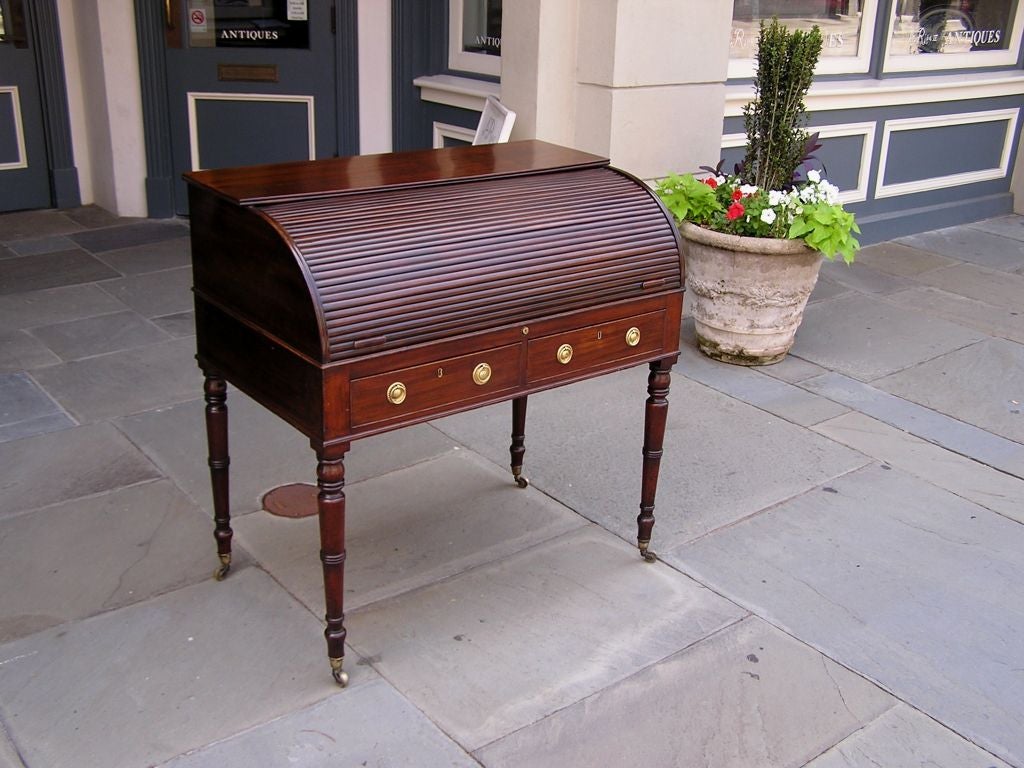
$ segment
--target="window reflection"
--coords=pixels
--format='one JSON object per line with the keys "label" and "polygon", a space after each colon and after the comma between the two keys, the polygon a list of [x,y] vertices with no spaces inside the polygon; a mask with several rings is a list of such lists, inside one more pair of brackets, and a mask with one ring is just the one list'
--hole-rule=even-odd
{"label": "window reflection", "polygon": [[788,28],[809,30],[816,25],[820,28],[823,38],[822,57],[855,57],[859,54],[862,17],[865,6],[869,0],[734,0],[732,33],[730,45],[730,59],[750,59],[755,57],[760,23],[777,16]]}
{"label": "window reflection", "polygon": [[892,55],[902,56],[922,54],[948,54],[992,50],[1007,50],[1010,43],[1010,31],[1015,12],[1016,0],[897,0],[890,49]]}
{"label": "window reflection", "polygon": [[499,56],[501,52],[502,0],[463,0],[462,52]]}

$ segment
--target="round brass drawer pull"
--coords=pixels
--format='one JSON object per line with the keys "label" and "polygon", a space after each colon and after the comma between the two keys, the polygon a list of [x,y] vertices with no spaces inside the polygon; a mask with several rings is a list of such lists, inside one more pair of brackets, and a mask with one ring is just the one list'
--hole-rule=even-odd
{"label": "round brass drawer pull", "polygon": [[477,365],[473,371],[472,377],[474,382],[478,385],[485,385],[490,379],[492,374],[492,370],[490,365],[486,363],[482,363]]}
{"label": "round brass drawer pull", "polygon": [[573,354],[573,349],[571,345],[567,344],[563,344],[558,349],[556,355],[558,361],[563,365],[567,364],[571,361]]}
{"label": "round brass drawer pull", "polygon": [[640,330],[636,327],[631,327],[626,333],[625,338],[627,345],[633,347],[639,344],[641,336]]}
{"label": "round brass drawer pull", "polygon": [[392,404],[399,405],[405,401],[407,394],[406,386],[401,382],[395,382],[388,387],[387,394],[387,398]]}

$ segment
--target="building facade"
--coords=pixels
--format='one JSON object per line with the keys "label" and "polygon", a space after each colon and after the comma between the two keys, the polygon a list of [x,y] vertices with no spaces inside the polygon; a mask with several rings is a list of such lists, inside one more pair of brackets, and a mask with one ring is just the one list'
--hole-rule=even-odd
{"label": "building facade", "polygon": [[607,156],[617,165],[647,180],[740,157],[743,143],[742,107],[752,96],[753,55],[759,21],[775,15],[791,26],[820,26],[826,44],[808,100],[811,127],[823,140],[816,158],[856,212],[869,241],[1006,213],[1014,208],[1014,177],[1024,91],[1021,50],[1024,13],[1015,0],[512,0],[376,0],[0,0],[0,210],[95,203],[125,216],[169,216],[188,212],[180,174],[190,169],[450,145],[470,139],[487,95],[496,95],[518,115],[512,138],[538,138]]}

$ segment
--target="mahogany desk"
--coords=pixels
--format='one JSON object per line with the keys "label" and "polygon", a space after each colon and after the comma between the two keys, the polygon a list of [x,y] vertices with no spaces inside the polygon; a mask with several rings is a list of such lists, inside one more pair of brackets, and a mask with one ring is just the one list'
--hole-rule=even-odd
{"label": "mahogany desk", "polygon": [[527,395],[647,362],[650,368],[645,414],[638,547],[647,560],[666,417],[671,366],[677,361],[683,279],[679,235],[669,214],[645,185],[599,157],[535,141],[188,173],[198,360],[205,377],[206,420],[220,579],[230,568],[232,532],[228,507],[227,380],[308,436],[317,457],[318,506],[325,591],[327,652],[335,679],[344,686],[344,458],[352,440],[501,401],[512,400],[511,470],[521,488]]}

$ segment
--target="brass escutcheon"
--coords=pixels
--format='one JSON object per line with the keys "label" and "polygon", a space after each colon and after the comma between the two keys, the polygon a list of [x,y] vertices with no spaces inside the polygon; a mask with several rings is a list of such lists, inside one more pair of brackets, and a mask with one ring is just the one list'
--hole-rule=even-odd
{"label": "brass escutcheon", "polygon": [[474,382],[478,385],[485,385],[490,379],[492,374],[492,370],[489,364],[485,363],[481,363],[475,367],[472,376]]}
{"label": "brass escutcheon", "polygon": [[639,344],[641,336],[640,330],[636,327],[631,327],[626,333],[625,338],[627,345],[633,347]]}
{"label": "brass escutcheon", "polygon": [[392,404],[399,405],[405,401],[407,394],[406,386],[401,382],[395,382],[388,387],[387,394],[387,398]]}
{"label": "brass escutcheon", "polygon": [[571,345],[567,344],[563,344],[558,349],[556,355],[558,361],[563,365],[567,364],[571,361],[573,354],[573,349]]}

